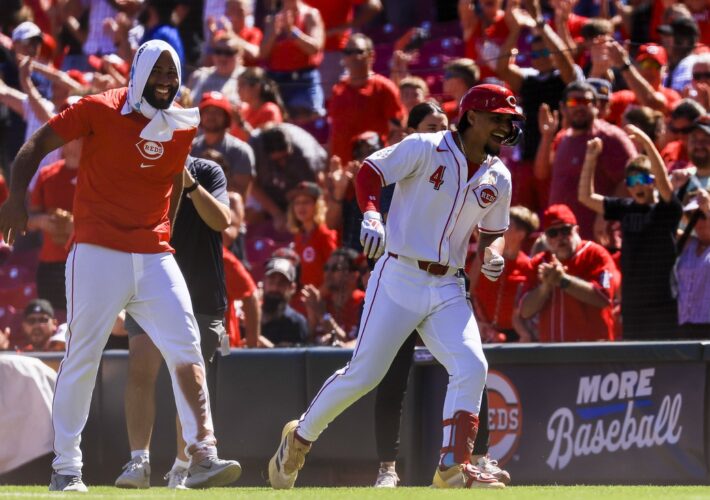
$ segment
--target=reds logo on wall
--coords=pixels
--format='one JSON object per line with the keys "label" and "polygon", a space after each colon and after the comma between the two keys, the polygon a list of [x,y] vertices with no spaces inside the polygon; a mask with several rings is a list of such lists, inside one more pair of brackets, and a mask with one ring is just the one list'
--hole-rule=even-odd
{"label": "reds logo on wall", "polygon": [[489,370],[486,385],[488,390],[490,442],[489,454],[503,465],[512,457],[517,448],[522,432],[522,409],[518,392],[512,382],[503,374],[495,370]]}
{"label": "reds logo on wall", "polygon": [[496,187],[490,184],[482,184],[477,186],[473,191],[476,197],[478,203],[481,208],[486,208],[496,201],[498,196],[498,191]]}
{"label": "reds logo on wall", "polygon": [[136,144],[136,146],[140,154],[145,158],[149,160],[156,160],[162,156],[164,152],[164,149],[161,143],[153,141],[142,140]]}

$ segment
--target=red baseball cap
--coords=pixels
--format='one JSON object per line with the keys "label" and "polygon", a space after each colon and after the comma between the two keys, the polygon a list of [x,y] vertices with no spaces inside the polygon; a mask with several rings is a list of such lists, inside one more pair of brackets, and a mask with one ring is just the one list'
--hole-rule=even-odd
{"label": "red baseball cap", "polygon": [[644,60],[651,59],[663,66],[667,65],[668,60],[666,51],[664,47],[657,44],[650,43],[648,44],[644,44],[640,46],[636,56],[636,61],[640,62]]}
{"label": "red baseball cap", "polygon": [[577,221],[576,217],[570,208],[564,204],[555,204],[548,207],[543,214],[543,228],[546,229],[558,225],[577,225]]}
{"label": "red baseball cap", "polygon": [[199,109],[202,110],[209,106],[213,106],[223,110],[227,114],[230,124],[232,117],[232,105],[225,95],[216,91],[211,91],[203,94],[199,105]]}
{"label": "red baseball cap", "polygon": [[105,60],[124,77],[127,76],[130,70],[130,65],[126,61],[116,54],[109,54],[104,56],[88,55],[88,64],[97,71],[103,71],[103,61]]}
{"label": "red baseball cap", "polygon": [[459,107],[460,112],[459,116],[459,120],[463,117],[466,112],[470,110],[495,113],[510,114],[520,119],[525,119],[524,115],[518,110],[516,98],[512,91],[502,86],[494,84],[481,84],[470,88],[461,99]]}
{"label": "red baseball cap", "polygon": [[83,72],[77,69],[70,69],[66,71],[68,76],[78,83],[84,87],[88,87],[89,83],[86,78]]}

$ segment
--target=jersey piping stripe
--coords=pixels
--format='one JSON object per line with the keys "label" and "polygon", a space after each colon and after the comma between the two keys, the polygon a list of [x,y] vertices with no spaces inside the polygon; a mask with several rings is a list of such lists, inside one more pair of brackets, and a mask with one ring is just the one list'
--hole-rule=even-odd
{"label": "jersey piping stripe", "polygon": [[[453,149],[449,144],[445,134],[444,136],[444,140],[449,148],[450,148],[451,154],[457,166],[457,190],[450,213],[447,219],[447,221],[443,230],[439,245],[438,254],[438,262],[440,263],[442,259],[441,254],[441,250],[444,238],[446,234],[446,230],[448,226],[456,206],[460,190],[461,180],[461,168]],[[451,249],[449,247],[449,254],[451,253]],[[447,258],[447,263],[449,260]]]}
{"label": "jersey piping stripe", "polygon": [[372,160],[365,160],[364,163],[368,165],[377,173],[380,178],[382,186],[386,186],[387,185],[383,174],[381,170],[376,166]]}
{"label": "jersey piping stripe", "polygon": [[[468,195],[471,190],[467,187],[466,190],[462,204],[460,208],[452,229],[449,238],[451,238],[451,235],[456,227],[459,219],[464,207],[465,207],[466,201]],[[449,254],[449,259],[447,259],[446,265],[449,265],[449,263],[451,259],[451,248]]]}
{"label": "jersey piping stripe", "polygon": [[356,348],[352,356],[351,361],[347,363],[341,374],[339,370],[335,371],[323,385],[312,401],[303,415],[299,420],[299,423],[303,421],[312,407],[326,388],[338,377],[346,374],[352,361],[357,355],[360,345],[361,338],[365,335],[371,311],[374,306],[382,275],[387,264],[392,257],[388,255],[382,266],[373,295],[372,300],[368,309],[366,317],[358,337],[359,337]]}
{"label": "jersey piping stripe", "polygon": [[508,229],[506,228],[498,230],[491,230],[483,228],[482,229],[479,225],[479,231],[482,232],[492,234],[501,234],[503,233]]}
{"label": "jersey piping stripe", "polygon": [[[71,326],[71,321],[74,317],[74,306],[75,302],[74,297],[74,273],[77,248],[75,244],[72,254],[71,267],[71,292],[72,296],[71,305],[71,309],[69,312],[71,318],[67,323],[67,339],[65,356],[60,364],[55,383],[55,388],[52,399],[52,415],[55,415],[54,406],[55,404],[56,390],[59,384],[63,366],[64,366],[64,360],[69,357],[72,337]],[[54,418],[51,419],[54,436],[52,445],[55,456],[53,463],[59,456],[55,445],[57,434],[54,425]]]}

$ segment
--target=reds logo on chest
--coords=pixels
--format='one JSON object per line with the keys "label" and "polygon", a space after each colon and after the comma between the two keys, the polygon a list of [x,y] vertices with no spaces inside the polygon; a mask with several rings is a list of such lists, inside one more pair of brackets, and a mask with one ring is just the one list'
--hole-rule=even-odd
{"label": "reds logo on chest", "polygon": [[143,139],[137,143],[136,147],[141,155],[148,160],[156,160],[162,157],[164,153],[164,149],[163,145],[159,142],[146,140]]}
{"label": "reds logo on chest", "polygon": [[486,208],[496,201],[498,197],[498,192],[497,188],[493,185],[489,184],[482,184],[473,189],[473,192],[480,207],[482,208]]}

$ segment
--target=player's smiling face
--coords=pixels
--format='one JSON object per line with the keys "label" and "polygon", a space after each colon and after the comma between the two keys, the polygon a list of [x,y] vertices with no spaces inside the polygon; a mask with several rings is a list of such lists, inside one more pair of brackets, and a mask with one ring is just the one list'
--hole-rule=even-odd
{"label": "player's smiling face", "polygon": [[163,51],[152,68],[150,75],[147,81],[143,92],[143,96],[149,104],[158,109],[165,109],[169,108],[179,88],[179,77],[176,66],[169,52]]}
{"label": "player's smiling face", "polygon": [[494,155],[498,154],[503,141],[513,132],[513,115],[501,113],[480,112],[476,112],[476,120],[475,124],[476,130],[486,138],[484,149],[487,154]]}

